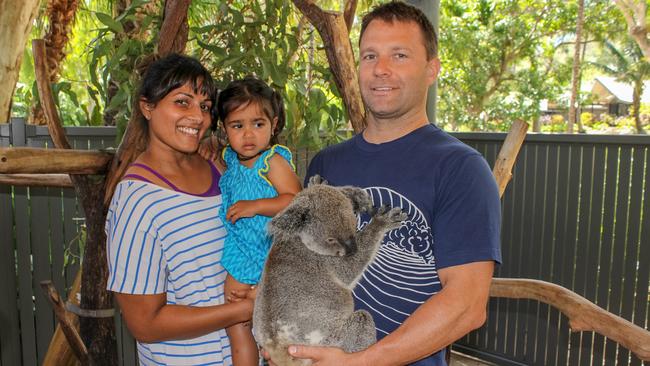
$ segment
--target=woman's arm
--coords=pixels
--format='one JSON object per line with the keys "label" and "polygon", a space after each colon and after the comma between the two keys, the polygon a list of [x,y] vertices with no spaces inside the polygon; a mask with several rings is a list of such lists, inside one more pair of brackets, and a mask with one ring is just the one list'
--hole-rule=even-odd
{"label": "woman's arm", "polygon": [[168,340],[192,338],[202,335],[251,319],[253,308],[253,301],[249,299],[227,304],[204,307],[166,304],[166,294],[144,295],[136,295],[120,293],[114,293],[128,327],[132,334],[138,341],[146,343],[157,342]]}
{"label": "woman's arm", "polygon": [[242,200],[237,202],[231,206],[226,214],[226,219],[234,223],[234,222],[243,217],[251,217],[255,215],[262,215],[272,217],[287,206],[293,198],[301,189],[301,185],[299,179],[287,161],[279,155],[273,155],[269,162],[269,171],[267,175],[269,180],[278,193],[277,197],[253,200]]}

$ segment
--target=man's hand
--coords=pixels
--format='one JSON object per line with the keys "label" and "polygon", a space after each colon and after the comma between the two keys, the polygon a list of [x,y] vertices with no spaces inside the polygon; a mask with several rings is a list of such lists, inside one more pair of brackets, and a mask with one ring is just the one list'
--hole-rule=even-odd
{"label": "man's hand", "polygon": [[258,214],[258,207],[257,200],[240,200],[235,203],[230,207],[226,213],[226,219],[234,224],[238,219],[245,217],[252,217]]}
{"label": "man's hand", "polygon": [[334,347],[308,346],[298,345],[293,345],[288,348],[289,355],[299,359],[311,359],[314,366],[338,366],[342,365],[351,366],[365,366],[363,355],[363,352],[351,353],[345,353],[342,349]]}

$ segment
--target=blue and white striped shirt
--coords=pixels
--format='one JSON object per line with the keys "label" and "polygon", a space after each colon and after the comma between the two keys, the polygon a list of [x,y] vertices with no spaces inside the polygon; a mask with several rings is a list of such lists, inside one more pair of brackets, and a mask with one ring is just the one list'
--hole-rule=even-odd
{"label": "blue and white striped shirt", "polygon": [[[221,203],[221,195],[202,197],[175,191],[142,181],[124,180],[118,184],[109,209],[106,225],[108,262],[109,267],[108,290],[128,294],[157,294],[166,293],[168,304],[196,306],[210,306],[224,303],[224,284],[226,272],[221,264],[221,259],[226,231],[218,214]],[[225,330],[221,329],[196,338],[155,343],[138,343],[140,365],[232,365],[230,345]]]}

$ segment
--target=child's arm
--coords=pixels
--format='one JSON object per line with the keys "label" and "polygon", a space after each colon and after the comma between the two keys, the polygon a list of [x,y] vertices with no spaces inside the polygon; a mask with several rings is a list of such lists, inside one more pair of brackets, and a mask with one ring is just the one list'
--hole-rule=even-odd
{"label": "child's arm", "polygon": [[273,155],[269,162],[269,171],[267,175],[269,180],[278,193],[277,197],[252,200],[242,200],[235,203],[229,208],[226,214],[226,219],[234,224],[239,218],[246,217],[251,217],[255,215],[260,215],[272,217],[287,206],[293,198],[301,189],[301,185],[299,179],[287,161],[279,155]]}

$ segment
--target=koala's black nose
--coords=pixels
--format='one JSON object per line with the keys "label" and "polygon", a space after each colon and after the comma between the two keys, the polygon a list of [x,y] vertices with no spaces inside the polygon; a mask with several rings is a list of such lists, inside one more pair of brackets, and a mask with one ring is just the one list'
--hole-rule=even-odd
{"label": "koala's black nose", "polygon": [[348,256],[355,254],[357,251],[357,244],[354,236],[352,236],[342,242],[345,248],[345,255]]}

